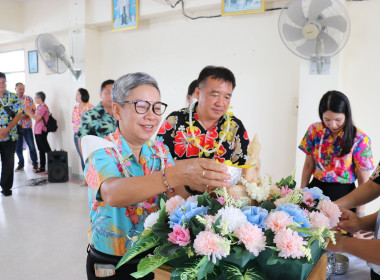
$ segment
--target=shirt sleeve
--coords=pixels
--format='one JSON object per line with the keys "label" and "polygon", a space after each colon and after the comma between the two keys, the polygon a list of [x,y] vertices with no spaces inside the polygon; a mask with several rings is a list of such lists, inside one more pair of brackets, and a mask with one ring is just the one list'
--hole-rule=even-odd
{"label": "shirt sleeve", "polygon": [[313,126],[311,124],[308,129],[303,138],[299,146],[299,149],[303,151],[304,153],[308,155],[312,155],[313,152],[315,147],[315,143],[313,130]]}
{"label": "shirt sleeve", "polygon": [[377,184],[380,185],[380,161],[379,163],[374,171],[370,177],[370,181],[371,180]]}
{"label": "shirt sleeve", "polygon": [[92,194],[96,200],[100,202],[102,201],[99,190],[103,182],[108,179],[113,177],[122,178],[122,174],[120,170],[121,169],[120,165],[115,157],[112,149],[108,148],[104,149],[100,149],[91,154],[86,162],[86,167],[84,172],[86,180],[88,184],[91,189]]}
{"label": "shirt sleeve", "polygon": [[88,113],[91,111],[86,111],[82,116],[81,122],[79,128],[77,135],[80,139],[81,138],[87,135],[91,135],[91,129],[90,125],[91,121],[91,115]]}
{"label": "shirt sleeve", "polygon": [[23,114],[24,112],[21,100],[17,97],[16,97],[13,103],[13,108],[12,108],[15,113],[15,115],[19,114]]}
{"label": "shirt sleeve", "polygon": [[76,110],[76,106],[74,106],[72,113],[72,123],[75,124],[76,116],[77,115]]}
{"label": "shirt sleeve", "polygon": [[[239,126],[238,131],[237,130],[234,146],[234,151],[231,157],[231,161],[234,163],[238,162],[238,165],[244,165],[246,161],[246,157],[249,143],[250,143],[247,130],[245,128],[242,122],[240,121],[238,122],[237,122]],[[238,158],[238,161],[233,159]],[[241,145],[240,146],[240,147],[237,146]],[[235,154],[238,153],[240,154]]]}
{"label": "shirt sleeve", "polygon": [[45,115],[48,110],[46,106],[42,106],[38,109],[40,110],[37,110],[36,115],[41,116],[45,116]]}
{"label": "shirt sleeve", "polygon": [[371,142],[369,137],[365,135],[364,137],[359,140],[355,148],[354,147],[353,158],[353,162],[354,160],[356,170],[367,171],[374,169],[374,165],[371,146]]}
{"label": "shirt sleeve", "polygon": [[174,150],[174,139],[176,131],[176,120],[178,119],[176,115],[172,113],[165,119],[165,120],[159,130],[157,136],[158,136],[158,140],[163,142],[168,148],[171,155],[175,155]]}

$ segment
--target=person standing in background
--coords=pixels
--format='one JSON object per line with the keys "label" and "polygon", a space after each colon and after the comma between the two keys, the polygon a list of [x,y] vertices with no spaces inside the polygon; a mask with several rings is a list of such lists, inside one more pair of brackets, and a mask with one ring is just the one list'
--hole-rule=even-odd
{"label": "person standing in background", "polygon": [[19,121],[22,117],[23,111],[21,102],[17,95],[6,90],[6,75],[0,71],[0,145],[1,167],[1,178],[0,183],[2,188],[1,193],[5,196],[11,196],[14,176],[14,158],[18,136],[16,126]]}
{"label": "person standing in background", "polygon": [[188,105],[189,106],[196,103],[197,101],[197,100],[194,96],[195,91],[198,86],[198,80],[195,80],[191,82],[188,88],[187,96],[186,97]]}
{"label": "person standing in background", "polygon": [[[23,154],[23,144],[25,139],[27,145],[29,149],[30,157],[32,161],[33,167],[33,171],[38,170],[38,160],[34,143],[32,125],[32,120],[27,114],[23,114],[23,115],[18,125],[22,126],[22,132],[19,136],[16,146],[16,153],[19,160],[18,165],[15,170],[15,172],[22,171],[25,164]],[[36,108],[32,98],[24,94],[25,90],[24,84],[20,83],[16,83],[15,89],[17,94],[23,105],[23,109],[27,106],[31,107],[33,112],[35,112]]]}
{"label": "person standing in background", "polygon": [[[81,152],[79,148],[78,139],[79,139],[77,134],[79,130],[79,126],[80,126],[83,113],[87,112],[89,110],[94,107],[93,105],[89,103],[89,98],[90,98],[89,94],[87,90],[83,88],[79,88],[76,94],[76,102],[80,104],[74,106],[72,113],[72,119],[74,135],[74,142],[81,161],[81,167],[83,172],[85,167]],[[81,185],[83,186],[87,186],[87,184],[85,180],[84,179]]]}
{"label": "person standing in background", "polygon": [[[369,178],[369,171],[374,168],[371,146],[369,137],[353,125],[350,103],[347,97],[342,93],[338,91],[330,91],[323,95],[319,105],[319,114],[321,121],[310,125],[299,147],[306,155],[304,166],[302,174],[301,188],[318,186],[325,195],[329,196],[332,201],[339,199],[355,189],[355,182],[358,178],[358,185],[364,184]],[[364,214],[364,208],[358,208],[358,215]],[[314,178],[309,182],[312,174]]]}
{"label": "person standing in background", "polygon": [[51,151],[51,149],[47,139],[48,132],[45,123],[47,123],[49,118],[50,113],[48,108],[45,103],[46,96],[44,92],[40,91],[35,94],[35,103],[38,104],[36,113],[35,114],[30,106],[25,106],[25,113],[27,114],[36,121],[34,131],[36,141],[39,152],[40,160],[40,167],[33,172],[37,173],[43,172],[46,173],[46,157],[47,153]]}

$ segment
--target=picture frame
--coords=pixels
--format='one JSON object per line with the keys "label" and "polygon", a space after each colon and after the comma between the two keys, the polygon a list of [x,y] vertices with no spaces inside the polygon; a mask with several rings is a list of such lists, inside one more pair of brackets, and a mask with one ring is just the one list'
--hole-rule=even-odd
{"label": "picture frame", "polygon": [[112,0],[112,31],[118,31],[137,28],[139,23],[139,0]]}
{"label": "picture frame", "polygon": [[265,0],[222,0],[222,16],[236,15],[245,14],[256,13],[260,13],[265,11]]}
{"label": "picture frame", "polygon": [[34,73],[38,73],[38,51],[36,50],[32,50],[34,51],[28,51],[28,64],[29,72],[30,74]]}

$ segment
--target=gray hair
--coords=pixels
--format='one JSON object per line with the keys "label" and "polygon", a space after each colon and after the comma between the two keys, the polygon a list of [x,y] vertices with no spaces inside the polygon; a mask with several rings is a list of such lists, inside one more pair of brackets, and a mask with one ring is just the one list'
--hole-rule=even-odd
{"label": "gray hair", "polygon": [[120,102],[125,100],[130,95],[132,90],[142,85],[150,85],[156,88],[160,94],[157,82],[153,77],[145,73],[141,72],[135,72],[137,73],[132,73],[124,75],[116,80],[112,88],[112,102]]}

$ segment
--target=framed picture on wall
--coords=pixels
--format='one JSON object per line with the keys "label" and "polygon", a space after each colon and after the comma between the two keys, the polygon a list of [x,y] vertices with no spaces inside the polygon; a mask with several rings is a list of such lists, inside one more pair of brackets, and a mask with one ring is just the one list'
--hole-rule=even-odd
{"label": "framed picture on wall", "polygon": [[264,12],[265,10],[265,0],[222,0],[222,14],[223,16],[234,15],[242,14],[257,13]]}
{"label": "framed picture on wall", "polygon": [[38,54],[37,50],[33,50],[35,51],[28,51],[28,61],[29,73],[38,73]]}
{"label": "framed picture on wall", "polygon": [[119,31],[129,29],[137,28],[139,19],[139,0],[112,0],[112,31]]}

